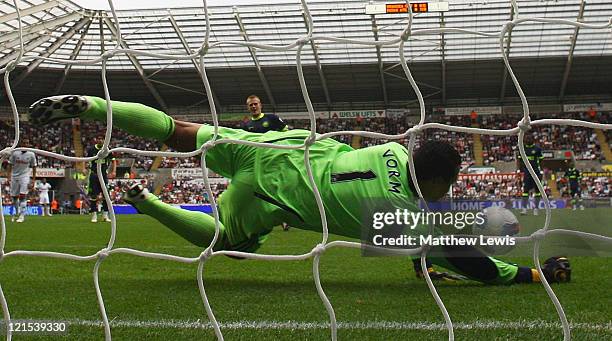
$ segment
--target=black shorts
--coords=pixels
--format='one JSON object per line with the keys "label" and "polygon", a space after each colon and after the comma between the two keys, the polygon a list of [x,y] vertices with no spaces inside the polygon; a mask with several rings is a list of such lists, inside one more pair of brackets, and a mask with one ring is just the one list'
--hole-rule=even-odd
{"label": "black shorts", "polygon": [[[538,194],[539,192],[537,188],[535,180],[532,177],[526,170],[523,177],[523,195],[527,194],[528,193],[532,190],[536,191]],[[539,175],[538,177],[541,182],[543,177],[541,172],[537,171],[536,170],[536,174],[540,174]]]}
{"label": "black shorts", "polygon": [[[97,176],[94,172],[94,176],[90,176],[89,178],[88,195],[91,197],[96,197],[100,194],[102,193],[102,188]],[[108,184],[108,180],[107,176],[103,176],[104,182]]]}
{"label": "black shorts", "polygon": [[572,197],[576,196],[580,196],[581,194],[581,189],[578,183],[571,183],[570,181],[570,193]]}

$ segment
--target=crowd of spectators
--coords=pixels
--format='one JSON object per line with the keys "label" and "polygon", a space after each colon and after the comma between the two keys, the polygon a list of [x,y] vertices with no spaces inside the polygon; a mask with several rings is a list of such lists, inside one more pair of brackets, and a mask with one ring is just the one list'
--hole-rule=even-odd
{"label": "crowd of spectators", "polygon": [[[580,184],[583,196],[590,198],[601,198],[612,197],[612,178],[606,177],[583,177],[580,182]],[[563,197],[570,197],[570,192],[569,185],[566,179],[560,178],[557,181],[557,186],[559,191]]]}
{"label": "crowd of spectators", "polygon": [[[509,179],[498,179],[494,180],[488,179],[460,179],[452,186],[453,198],[458,199],[477,199],[481,200],[492,199],[519,198],[522,192],[522,181],[520,176]],[[604,177],[584,177],[581,182],[582,193],[584,198],[608,198],[612,197],[612,178]],[[569,185],[562,178],[557,181],[557,187],[562,197],[570,197]],[[551,195],[551,190],[545,181],[543,184],[547,194]]]}
{"label": "crowd of spectators", "polygon": [[[458,199],[476,199],[480,200],[516,198],[520,197],[522,193],[522,176],[517,173],[516,176],[509,176],[494,179],[488,178],[483,179],[473,178],[461,178],[456,181],[452,188],[453,198]],[[612,197],[612,178],[604,177],[583,177],[581,181],[581,185],[583,197],[588,198],[608,198]],[[569,197],[570,193],[566,179],[559,177],[556,184],[560,194],[564,197]],[[543,184],[547,194],[551,195],[551,191],[546,180]]]}
{"label": "crowd of spectators", "polygon": [[[458,179],[452,188],[453,198],[458,199],[468,199],[489,200],[513,198],[517,198],[521,196],[522,192],[522,177],[519,173],[514,176],[493,179],[489,178],[482,179],[474,178],[466,178]],[[545,191],[550,195],[550,188],[544,183]]]}
{"label": "crowd of spectators", "polygon": [[[67,125],[60,123],[56,123],[48,125],[43,128],[34,126],[24,121],[20,123],[20,140],[22,141],[27,139],[30,143],[29,147],[64,155],[69,156],[74,156],[74,150],[71,138],[71,125]],[[13,142],[15,136],[13,123],[0,122],[0,149],[10,146]],[[39,155],[37,157],[38,167],[43,168],[63,168],[72,167],[72,163],[56,158]],[[21,143],[17,146],[21,147],[25,145]]]}
{"label": "crowd of spectators", "polygon": [[[461,156],[463,164],[469,164],[473,163],[473,139],[471,134],[462,133],[440,129],[427,129],[422,131],[417,140],[415,148],[419,147],[421,141],[425,141],[431,139],[448,141],[449,143],[453,144]],[[403,133],[413,126],[405,117],[400,117],[396,118],[381,118],[365,119],[362,124],[363,130],[367,131],[378,132],[391,135],[395,135]],[[470,127],[471,123],[468,116],[456,116],[428,115],[425,121],[457,126]],[[364,147],[386,143],[390,141],[386,139],[364,138],[361,141],[361,146]],[[408,138],[392,140],[404,145],[408,145]]]}
{"label": "crowd of spectators", "polygon": [[2,201],[3,205],[12,205],[12,199],[10,196],[10,187],[8,183],[6,181],[1,184],[2,190],[2,197],[0,198]]}
{"label": "crowd of spectators", "polygon": [[[503,161],[507,162],[515,160],[515,152],[517,149],[517,139],[516,135],[507,136],[485,135],[481,135],[480,138],[483,148],[483,161],[485,165],[489,165],[492,162],[499,161]],[[520,118],[512,116],[494,117],[483,116],[480,121],[480,127],[487,129],[506,130],[515,128]]]}
{"label": "crowd of spectators", "polygon": [[[330,132],[341,131],[346,131],[359,130],[356,126],[360,123],[356,120],[338,119],[336,120],[317,120],[317,133],[322,134]],[[289,126],[295,129],[303,129],[310,130],[310,122],[307,120],[291,120]],[[348,135],[345,134],[341,135],[337,135],[332,138],[346,144],[351,145],[352,141],[353,135]]]}
{"label": "crowd of spectators", "polygon": [[[170,183],[164,185],[160,194],[160,199],[166,203],[175,204],[202,204],[211,203],[205,190],[204,184],[202,180],[175,180]],[[211,189],[216,200],[218,197],[227,187],[227,183],[211,183]]]}
{"label": "crowd of spectators", "polygon": [[[531,128],[528,133],[532,135],[539,146],[545,150],[569,150],[573,151],[577,160],[603,160],[605,157],[601,151],[601,147],[597,139],[596,133],[593,129],[582,127],[559,125],[538,125]],[[507,136],[481,135],[484,161],[485,165],[498,161],[515,161],[515,154],[518,150],[517,143],[517,135]],[[480,127],[488,129],[505,130],[515,128],[522,117],[517,115],[489,116],[484,115],[479,119]],[[587,120],[592,121],[593,119],[580,113],[570,113],[572,114],[542,115],[533,115],[532,119],[545,118],[558,118]],[[596,122],[608,123],[608,113],[596,116]]]}
{"label": "crowd of spectators", "polygon": [[[604,158],[598,139],[593,129],[580,127],[556,125],[532,126],[528,133],[533,135],[543,150],[572,150],[577,160],[600,160]],[[21,137],[29,137],[32,147],[69,156],[75,155],[72,138],[73,125],[65,122],[59,122],[41,128],[35,127],[26,122],[20,122]],[[337,131],[368,131],[389,134],[401,134],[414,125],[406,117],[390,118],[369,118],[317,120],[317,133],[323,133]],[[485,180],[461,180],[453,188],[455,198],[477,198],[512,197],[520,194],[520,181],[516,179],[499,181]],[[162,187],[161,199],[170,203],[203,203],[208,201],[204,193],[202,182],[197,179],[176,179]],[[485,165],[498,161],[514,161],[517,150],[517,136],[506,136],[481,135]],[[472,163],[474,152],[473,139],[471,134],[453,132],[442,129],[428,129],[421,132],[416,142],[428,139],[439,139],[451,142],[461,154],[464,164]],[[113,129],[111,147],[127,147],[140,150],[160,150],[161,144],[156,141],[132,136],[118,129]],[[498,116],[482,115],[477,118],[478,127],[492,129],[514,129],[522,116]],[[584,178],[583,185],[591,197],[605,197],[612,196],[610,178]],[[105,124],[96,122],[82,122],[74,128],[80,129],[84,148],[91,144],[95,137],[103,136],[106,128]],[[456,126],[471,127],[473,122],[469,116],[428,115],[425,122],[435,122]],[[186,158],[163,158],[160,168],[200,168],[200,156]],[[587,120],[603,123],[609,123],[610,113],[598,113],[596,117],[587,117],[584,113],[532,116],[533,120],[540,118],[563,118]],[[356,140],[361,147],[366,147],[389,142],[385,139],[363,138],[354,139],[350,134],[333,137],[342,142],[353,145]],[[73,168],[73,163],[38,155],[39,168]],[[14,134],[11,124],[2,123],[0,138],[0,149],[11,144]],[[130,155],[135,159],[134,168],[140,171],[149,171],[155,157]],[[310,129],[310,122],[306,120],[285,120],[291,129]],[[121,186],[114,185],[111,192],[114,201],[121,202]],[[222,121],[221,125],[231,127],[241,127],[242,121]],[[219,195],[226,187],[222,184],[214,184],[215,196]],[[612,143],[612,130],[604,132],[608,140]],[[8,187],[3,184],[3,197],[8,193]],[[407,145],[407,139],[394,140]],[[560,183],[560,189],[562,193],[567,189]]]}
{"label": "crowd of spectators", "polygon": [[[533,135],[540,146],[546,150],[573,150],[577,160],[599,160],[604,157],[593,129],[570,126],[548,125],[546,126],[533,126],[529,133]],[[324,133],[336,131],[369,131],[390,134],[401,134],[413,125],[404,118],[366,118],[356,119],[317,120],[317,133]],[[485,165],[498,161],[514,161],[517,150],[517,139],[515,135],[507,136],[481,135]],[[419,140],[432,138],[446,140],[454,144],[465,163],[473,163],[474,148],[471,134],[453,132],[441,129],[427,129],[421,134]],[[159,150],[159,142],[131,136],[119,130],[113,130],[113,146],[126,146],[143,150]],[[480,128],[503,130],[515,128],[522,117],[517,115],[492,116],[483,114],[478,120]],[[450,125],[468,127],[473,125],[469,116],[428,115],[425,122],[435,122]],[[188,158],[163,158],[160,168],[180,167],[184,168],[199,167],[201,159],[197,156]],[[285,120],[291,129],[310,129],[310,122],[306,120]],[[97,123],[87,123],[83,129],[87,136],[104,131],[104,126]],[[153,157],[137,157],[135,167],[148,170],[153,162]],[[361,148],[388,142],[386,139],[360,138]],[[583,113],[557,115],[542,115],[542,117],[552,117],[578,119],[589,119]],[[333,137],[343,143],[352,144],[353,135],[341,135]],[[242,121],[223,121],[221,125],[236,128],[241,126]],[[598,121],[609,119],[609,114],[598,114]],[[612,131],[607,131],[607,137],[612,141]],[[397,140],[397,142],[407,144],[407,139]],[[535,120],[538,115],[532,115]]]}
{"label": "crowd of spectators", "polygon": [[[381,133],[391,135],[395,135],[403,133],[410,127],[404,118],[369,118],[364,120],[357,126],[360,130]],[[386,143],[391,140],[363,137],[360,142],[362,148]],[[392,140],[399,143],[407,144],[407,139],[401,139],[399,140]]]}
{"label": "crowd of spectators", "polygon": [[[344,119],[320,120],[317,121],[317,133],[324,133],[336,131],[364,131],[381,133],[391,135],[402,134],[414,125],[405,117],[386,117],[384,118]],[[420,140],[432,139],[439,139],[448,141],[452,143],[461,155],[464,163],[469,163],[473,162],[473,139],[470,135],[438,129],[429,129],[422,132],[417,142],[417,148]],[[469,127],[471,123],[469,117],[461,116],[452,116],[432,115],[427,117],[427,122],[434,122],[457,126],[465,126]],[[359,144],[362,148],[387,143],[391,140],[382,138],[378,138],[360,137]],[[290,127],[304,129],[310,129],[310,123],[306,120],[293,120],[288,122]],[[334,138],[346,144],[353,145],[353,136],[349,134],[336,136]],[[409,142],[407,138],[392,140],[394,141],[405,145]]]}
{"label": "crowd of spectators", "polygon": [[606,177],[597,177],[593,178],[585,178],[582,180],[583,186],[585,186],[588,192],[591,197],[612,197],[612,178]]}
{"label": "crowd of spectators", "polygon": [[538,127],[534,132],[534,137],[538,138],[540,145],[543,149],[554,150],[573,150],[577,160],[601,160],[603,156],[601,150],[596,134],[593,129],[570,126],[560,126],[556,125],[554,126]]}

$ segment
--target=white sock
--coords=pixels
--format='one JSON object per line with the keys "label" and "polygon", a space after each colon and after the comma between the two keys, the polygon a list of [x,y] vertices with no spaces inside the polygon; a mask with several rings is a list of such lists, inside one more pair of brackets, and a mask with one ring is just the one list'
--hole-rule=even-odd
{"label": "white sock", "polygon": [[25,215],[27,206],[27,199],[22,199],[20,202],[20,214],[21,216]]}

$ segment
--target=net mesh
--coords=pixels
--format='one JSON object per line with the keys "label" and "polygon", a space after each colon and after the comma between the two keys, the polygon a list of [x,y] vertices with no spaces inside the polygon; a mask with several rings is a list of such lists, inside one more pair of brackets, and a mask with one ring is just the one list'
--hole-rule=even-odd
{"label": "net mesh", "polygon": [[[601,124],[579,120],[563,119],[549,119],[531,120],[528,102],[509,61],[505,48],[507,37],[518,25],[529,23],[596,29],[606,29],[612,27],[612,17],[606,24],[596,25],[562,19],[531,17],[522,17],[517,1],[509,1],[513,14],[513,20],[506,22],[498,32],[473,31],[459,28],[446,27],[434,29],[412,29],[414,16],[408,4],[407,23],[400,35],[387,40],[365,41],[315,34],[313,30],[313,19],[306,0],[300,1],[307,24],[307,33],[286,45],[272,45],[246,41],[221,41],[210,43],[210,17],[206,1],[202,0],[206,24],[206,32],[203,43],[193,54],[162,54],[126,48],[122,41],[121,27],[112,0],[109,1],[115,29],[116,46],[94,59],[84,61],[60,60],[46,57],[25,55],[22,22],[18,2],[14,0],[20,25],[18,29],[20,49],[17,56],[0,70],[4,75],[4,82],[15,123],[15,135],[12,145],[0,151],[0,161],[5,160],[14,150],[30,150],[38,154],[71,162],[89,162],[104,158],[113,152],[147,156],[185,157],[200,156],[206,192],[211,199],[216,231],[211,244],[196,257],[182,257],[169,254],[147,252],[134,249],[114,247],[117,225],[108,190],[104,183],[101,171],[101,163],[97,163],[97,176],[102,186],[104,199],[108,204],[111,221],[111,233],[107,245],[92,255],[82,256],[66,253],[18,250],[5,253],[6,227],[3,215],[1,219],[0,259],[18,256],[52,257],[81,261],[95,261],[93,276],[96,294],[107,340],[111,340],[111,330],[99,281],[99,269],[107,257],[118,254],[124,254],[187,263],[198,263],[197,282],[204,307],[218,339],[223,340],[222,331],[207,297],[203,275],[203,270],[207,261],[213,257],[223,255],[270,261],[284,261],[313,259],[313,275],[316,288],[329,316],[331,339],[336,341],[338,324],[333,307],[325,293],[320,279],[319,264],[322,255],[333,247],[362,248],[362,244],[345,241],[328,241],[328,229],[326,215],[319,191],[314,181],[309,160],[309,149],[316,141],[346,134],[390,140],[409,139],[408,150],[413,153],[417,136],[426,129],[442,129],[458,132],[505,136],[518,135],[518,149],[523,160],[527,159],[523,144],[524,135],[532,126],[545,125],[567,125],[607,130],[612,128],[612,124]],[[222,143],[234,143],[266,148],[289,149],[304,149],[304,162],[320,214],[322,225],[322,239],[309,253],[296,255],[268,255],[230,251],[213,251],[212,247],[219,237],[219,216],[208,178],[205,156],[209,149]],[[199,72],[209,101],[214,127],[214,138],[193,152],[174,152],[144,151],[128,148],[109,148],[113,124],[113,116],[106,74],[108,61],[119,54],[149,57],[166,60],[192,60],[199,65]],[[304,47],[312,41],[330,42],[363,46],[397,46],[398,56],[403,71],[417,97],[420,111],[420,121],[405,132],[396,135],[359,131],[339,131],[316,135],[316,117],[302,69],[302,54]],[[503,130],[484,129],[425,122],[425,104],[423,96],[408,66],[404,45],[418,35],[459,33],[499,39],[499,46],[505,67],[520,97],[523,113],[523,117],[513,129]],[[310,134],[299,146],[282,146],[265,143],[218,139],[218,115],[207,74],[205,59],[209,51],[222,46],[240,46],[271,51],[295,51],[296,70],[302,95],[310,117]],[[103,146],[95,157],[71,157],[38,149],[26,148],[16,148],[20,139],[19,118],[9,79],[10,74],[21,61],[41,60],[61,64],[101,65],[102,82],[107,105],[107,124]],[[542,184],[530,164],[526,162],[526,167],[536,182],[546,209],[546,219],[543,227],[528,237],[519,237],[520,241],[534,241],[533,252],[533,261],[547,293],[554,305],[562,324],[565,341],[570,339],[570,327],[562,306],[544,276],[540,265],[539,254],[541,241],[549,234],[565,234],[612,243],[611,237],[560,229],[550,229],[551,211],[550,203]],[[430,291],[443,315],[450,340],[454,339],[453,323],[427,271],[423,273]],[[393,251],[407,255],[420,255],[421,267],[426,268],[427,244],[417,249]],[[3,291],[0,285],[0,302],[2,306],[4,322],[8,325],[10,318],[10,311]],[[423,199],[416,176],[413,162],[410,158],[409,171],[419,197]],[[12,338],[11,330],[7,330],[7,341]]]}

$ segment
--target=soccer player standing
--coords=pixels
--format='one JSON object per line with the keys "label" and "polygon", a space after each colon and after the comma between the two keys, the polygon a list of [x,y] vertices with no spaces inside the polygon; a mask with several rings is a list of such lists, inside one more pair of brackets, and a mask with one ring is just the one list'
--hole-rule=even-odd
{"label": "soccer player standing", "polygon": [[[247,131],[261,133],[265,133],[269,131],[288,131],[288,125],[283,122],[281,118],[273,114],[266,114],[262,113],[262,106],[260,98],[256,95],[251,95],[247,97],[246,102],[247,108],[251,114],[251,118],[243,124],[242,128]],[[282,227],[284,231],[289,231],[289,226],[287,223],[283,222]]]}
{"label": "soccer player standing", "polygon": [[569,168],[565,171],[564,176],[568,181],[570,190],[572,209],[576,211],[578,204],[583,211],[585,208],[583,204],[581,193],[581,184],[580,186],[581,176],[580,171],[575,168],[574,162],[570,162]]}
{"label": "soccer player standing", "polygon": [[[95,224],[98,220],[97,213],[98,215],[98,200],[101,200],[102,212],[102,219],[106,222],[111,222],[108,211],[108,205],[105,199],[101,198],[102,190],[97,174],[97,168],[96,163],[101,163],[101,170],[104,183],[108,184],[109,169],[108,166],[111,165],[110,172],[111,177],[114,177],[116,172],[116,160],[110,153],[106,158],[97,160],[91,163],[88,184],[88,195],[90,203],[91,222]],[[98,138],[94,140],[94,144],[87,149],[87,156],[92,157],[96,155],[102,147],[101,140],[102,139]]]}
{"label": "soccer player standing", "polygon": [[43,178],[41,183],[37,185],[37,189],[39,192],[39,203],[43,206],[43,210],[42,215],[45,216],[45,215],[50,217],[52,215],[50,207],[49,190],[53,187],[48,183],[46,178]]}
{"label": "soccer player standing", "polygon": [[251,114],[250,118],[241,128],[249,132],[264,133],[270,131],[288,131],[288,126],[282,120],[281,118],[273,114],[264,114],[262,111],[262,106],[260,98],[256,95],[252,95],[247,98],[246,103],[247,107]]}
{"label": "soccer player standing", "polygon": [[[541,194],[536,185],[536,182],[527,169],[526,163],[522,162],[521,154],[518,154],[517,161],[517,167],[523,174],[522,208],[521,214],[527,214],[527,209],[530,199],[534,199],[535,205],[533,211],[533,215],[538,215],[538,210],[541,197]],[[539,180],[542,181],[541,161],[544,159],[541,148],[536,144],[532,135],[528,135],[526,134],[524,138],[524,147],[527,158]]]}
{"label": "soccer player standing", "polygon": [[[20,150],[21,151],[14,151],[9,158],[9,162],[8,173],[10,173],[10,190],[14,208],[14,214],[11,220],[20,223],[24,222],[27,205],[27,196],[31,185],[30,178],[30,172],[32,172],[32,182],[35,182],[36,178],[36,171],[37,163],[35,154],[33,152]],[[26,147],[29,145],[28,141],[24,139],[23,143]]]}

